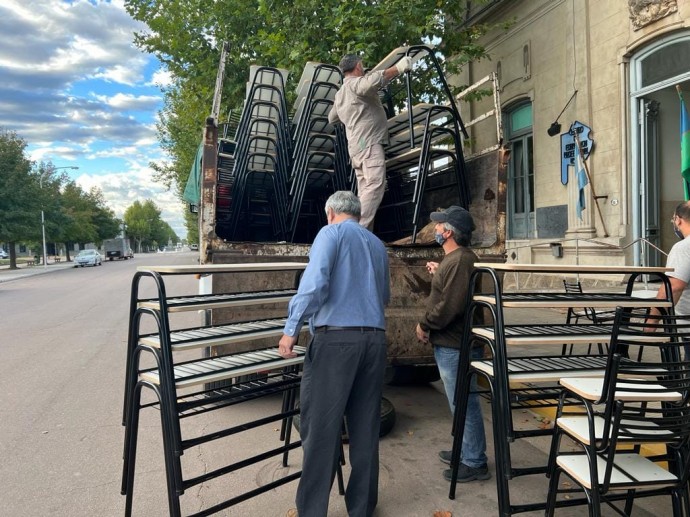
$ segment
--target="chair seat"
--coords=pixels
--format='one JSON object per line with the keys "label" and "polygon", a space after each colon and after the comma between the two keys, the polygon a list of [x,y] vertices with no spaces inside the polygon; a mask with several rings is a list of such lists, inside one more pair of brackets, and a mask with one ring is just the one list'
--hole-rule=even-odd
{"label": "chair seat", "polygon": [[[531,346],[540,345],[587,344],[593,342],[609,342],[613,326],[607,325],[576,325],[560,324],[558,325],[504,325],[504,336],[506,345],[524,345]],[[476,326],[472,328],[473,334],[491,340],[495,340],[495,329],[490,326]]]}
{"label": "chair seat", "polygon": [[[176,351],[216,346],[234,343],[251,341],[257,339],[273,337],[277,338],[282,335],[286,318],[281,318],[246,322],[240,322],[214,326],[191,328],[172,331],[169,336],[172,351]],[[157,333],[141,336],[140,343],[156,348],[160,348],[160,337]],[[309,329],[302,328],[302,332]]]}
{"label": "chair seat", "polygon": [[[556,425],[577,441],[585,445],[591,445],[588,417],[584,415],[562,416],[556,420]],[[643,432],[648,435],[650,439],[657,438],[662,442],[664,438],[672,435],[671,431],[660,429],[658,425],[651,421],[643,423],[638,421],[634,422],[635,432],[639,434]],[[595,441],[599,441],[603,439],[605,420],[599,416],[594,416]],[[643,431],[638,428],[643,425],[649,427],[648,431]],[[621,424],[622,431],[626,429],[625,420]]]}
{"label": "chair seat", "polygon": [[[618,382],[617,387],[630,391],[616,391],[614,396],[615,400],[630,401],[655,401],[676,402],[682,400],[683,396],[680,392],[668,391],[666,387],[660,384],[645,383],[643,390],[639,384],[635,384],[623,382]],[[563,387],[584,398],[591,401],[601,400],[604,378],[570,377],[571,376],[561,379],[560,383]],[[648,371],[645,376],[649,375],[653,373]],[[660,375],[666,372],[659,372]]]}
{"label": "chair seat", "polygon": [[[200,385],[278,369],[303,363],[306,348],[301,346],[295,346],[293,351],[298,354],[297,357],[286,359],[278,355],[277,346],[273,348],[192,361],[174,366],[175,389],[182,389]],[[160,374],[157,368],[140,373],[140,378],[154,384],[160,384]]]}
{"label": "chair seat", "polygon": [[[288,302],[296,293],[296,289],[286,289],[282,290],[276,290],[258,291],[247,293],[212,294],[204,295],[171,297],[166,299],[166,303],[168,312],[177,312],[229,307],[238,306],[244,306],[268,303]],[[139,307],[145,307],[160,310],[160,301],[157,299],[147,299],[138,303]]]}
{"label": "chair seat", "polygon": [[[606,364],[606,356],[542,356],[538,357],[527,357],[508,359],[508,374],[510,382],[531,383],[538,383],[557,382],[566,375],[589,377],[599,375],[603,377]],[[494,376],[493,359],[472,361],[472,367],[490,377]]]}
{"label": "chair seat", "polygon": [[[625,490],[644,487],[651,488],[649,484],[654,484],[658,487],[672,485],[678,481],[676,476],[640,455],[632,453],[617,453],[614,460],[614,467],[611,477],[610,490]],[[576,454],[562,454],[558,456],[557,463],[566,473],[587,489],[592,489],[589,461],[587,456],[583,453]],[[606,469],[606,459],[597,455],[597,470],[599,483],[603,483]]]}
{"label": "chair seat", "polygon": [[615,315],[615,311],[610,309],[604,309],[597,307],[594,307],[586,309],[575,309],[572,311],[575,316],[587,318],[591,320],[592,318],[592,310],[597,320],[598,321],[604,320],[607,321],[612,321]]}

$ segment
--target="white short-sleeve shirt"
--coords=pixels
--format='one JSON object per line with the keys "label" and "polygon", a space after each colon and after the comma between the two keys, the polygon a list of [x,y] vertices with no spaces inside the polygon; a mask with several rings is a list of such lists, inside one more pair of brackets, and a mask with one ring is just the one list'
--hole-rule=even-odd
{"label": "white short-sleeve shirt", "polygon": [[675,270],[666,274],[669,276],[678,279],[688,284],[682,294],[675,306],[675,313],[679,315],[690,315],[690,236],[689,236],[675,244],[670,251],[667,261],[667,267],[671,267]]}

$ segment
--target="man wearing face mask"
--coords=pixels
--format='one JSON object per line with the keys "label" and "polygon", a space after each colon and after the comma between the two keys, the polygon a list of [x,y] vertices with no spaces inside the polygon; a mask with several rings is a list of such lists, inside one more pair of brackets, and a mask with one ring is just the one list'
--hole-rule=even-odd
{"label": "man wearing face mask", "polygon": [[[676,236],[681,240],[674,244],[669,253],[666,266],[675,270],[667,273],[671,286],[675,315],[690,315],[690,290],[687,286],[690,282],[690,238],[690,202],[683,202],[677,206],[671,220]],[[662,299],[667,299],[665,285],[661,284],[656,297]],[[685,359],[690,361],[690,345],[685,343]],[[650,313],[659,312],[653,308]]]}
{"label": "man wearing face mask", "polygon": [[[443,248],[445,254],[441,263],[427,262],[427,269],[432,276],[431,289],[424,317],[415,327],[418,340],[432,345],[435,357],[451,411],[455,411],[455,390],[464,320],[466,296],[470,277],[477,257],[469,247],[474,226],[473,219],[468,211],[458,206],[451,206],[444,211],[432,213],[430,217],[435,223],[435,239]],[[490,479],[490,474],[487,467],[486,446],[483,420],[478,394],[473,394],[469,397],[462,447],[462,456],[458,471],[458,483]],[[439,451],[439,457],[442,462],[450,464],[451,450]],[[472,349],[472,358],[480,358],[484,349],[480,347]],[[443,473],[444,478],[450,482],[452,470],[446,469]],[[476,388],[476,379],[471,387]]]}

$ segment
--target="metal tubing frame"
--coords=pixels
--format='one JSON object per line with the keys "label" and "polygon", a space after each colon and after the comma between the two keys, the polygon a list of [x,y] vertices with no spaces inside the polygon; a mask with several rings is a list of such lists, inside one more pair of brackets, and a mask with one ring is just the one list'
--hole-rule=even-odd
{"label": "metal tubing frame", "polygon": [[[494,365],[493,379],[471,367],[470,350],[472,343],[478,337],[472,335],[471,325],[465,325],[461,346],[455,398],[456,406],[455,415],[466,415],[472,375],[482,375],[489,381],[490,389],[493,399],[492,408],[497,491],[499,514],[504,517],[517,513],[546,509],[546,502],[521,505],[510,505],[509,481],[514,476],[538,473],[532,469],[516,469],[512,467],[510,456],[510,443],[518,437],[513,428],[510,399],[509,378],[502,372],[507,372],[507,350],[505,341],[501,282],[493,268],[475,268],[471,275],[466,301],[466,321],[471,321],[476,309],[488,309],[492,316],[494,329],[493,357]],[[451,456],[451,476],[449,499],[455,499],[457,473],[462,451],[462,440],[465,424],[464,418],[454,416],[453,425],[453,448]],[[492,293],[495,297],[495,305],[474,300],[474,295],[481,291],[477,288],[481,285],[482,275],[488,275],[491,283]],[[670,281],[664,273],[635,273],[630,275],[626,287],[626,295],[631,296],[636,280],[640,275],[651,274],[659,277],[666,289],[667,297],[666,302],[670,301]],[[572,506],[582,504],[586,499],[558,501],[557,506]]]}

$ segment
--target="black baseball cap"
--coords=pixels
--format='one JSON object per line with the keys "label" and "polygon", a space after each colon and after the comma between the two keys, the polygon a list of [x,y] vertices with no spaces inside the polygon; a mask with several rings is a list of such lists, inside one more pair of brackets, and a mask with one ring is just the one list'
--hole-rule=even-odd
{"label": "black baseball cap", "polygon": [[466,209],[455,205],[453,205],[442,211],[432,212],[430,215],[431,220],[435,222],[448,223],[457,229],[458,231],[466,233],[471,233],[475,228],[472,216]]}

